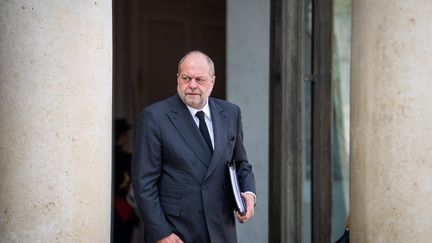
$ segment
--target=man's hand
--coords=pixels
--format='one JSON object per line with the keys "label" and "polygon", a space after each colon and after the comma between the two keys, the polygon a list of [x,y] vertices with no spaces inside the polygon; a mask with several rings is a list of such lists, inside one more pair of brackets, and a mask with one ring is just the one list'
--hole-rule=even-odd
{"label": "man's hand", "polygon": [[241,193],[242,198],[245,200],[246,204],[247,210],[246,214],[242,216],[239,212],[236,212],[236,216],[239,221],[239,222],[244,223],[246,222],[253,217],[254,214],[254,210],[255,198],[252,194],[248,193]]}
{"label": "man's hand", "polygon": [[183,241],[175,234],[173,233],[168,236],[157,241],[156,243],[183,243]]}

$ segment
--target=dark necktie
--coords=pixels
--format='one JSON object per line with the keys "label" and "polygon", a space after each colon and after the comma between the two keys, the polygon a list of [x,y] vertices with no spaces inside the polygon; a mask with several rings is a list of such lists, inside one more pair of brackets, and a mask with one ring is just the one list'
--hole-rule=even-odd
{"label": "dark necktie", "polygon": [[205,115],[203,111],[199,111],[194,115],[198,117],[199,121],[199,129],[203,137],[206,142],[209,149],[211,153],[213,153],[213,149],[210,136],[209,133],[205,120],[204,115]]}

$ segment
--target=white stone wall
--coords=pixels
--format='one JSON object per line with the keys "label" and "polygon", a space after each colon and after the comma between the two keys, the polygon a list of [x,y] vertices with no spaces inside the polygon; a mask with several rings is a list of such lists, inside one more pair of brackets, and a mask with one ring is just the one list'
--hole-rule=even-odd
{"label": "white stone wall", "polygon": [[227,2],[227,99],[241,107],[243,120],[245,144],[249,159],[253,166],[256,178],[258,203],[255,210],[255,217],[246,224],[238,224],[237,230],[240,243],[247,243],[254,242],[265,243],[268,239],[268,158],[269,114],[269,72],[270,0],[233,0]]}

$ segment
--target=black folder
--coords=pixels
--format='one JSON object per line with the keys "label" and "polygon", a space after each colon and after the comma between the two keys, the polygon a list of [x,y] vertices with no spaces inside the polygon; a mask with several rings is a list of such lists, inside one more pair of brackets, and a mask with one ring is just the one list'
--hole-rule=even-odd
{"label": "black folder", "polygon": [[245,202],[241,196],[236,170],[235,163],[235,161],[233,160],[227,162],[231,186],[236,206],[236,210],[241,214],[239,215],[245,215],[247,211],[246,203]]}

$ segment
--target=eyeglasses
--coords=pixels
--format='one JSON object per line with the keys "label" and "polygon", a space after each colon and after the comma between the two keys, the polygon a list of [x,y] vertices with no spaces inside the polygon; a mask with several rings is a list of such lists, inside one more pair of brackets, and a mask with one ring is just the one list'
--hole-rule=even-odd
{"label": "eyeglasses", "polygon": [[185,74],[178,75],[178,77],[185,83],[190,83],[194,78],[195,80],[198,84],[202,84],[206,83],[209,78],[199,76],[197,77],[192,77]]}

